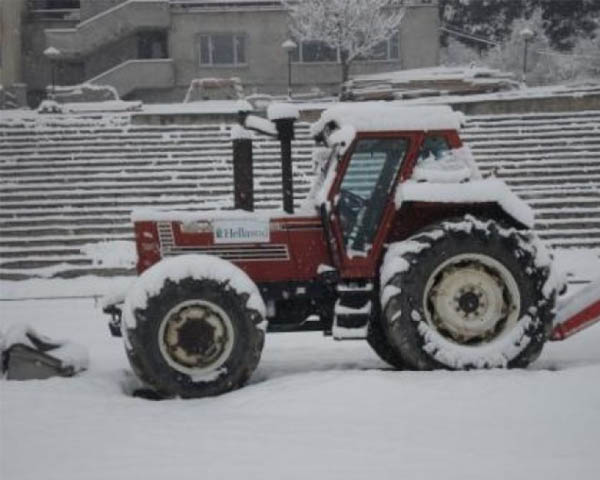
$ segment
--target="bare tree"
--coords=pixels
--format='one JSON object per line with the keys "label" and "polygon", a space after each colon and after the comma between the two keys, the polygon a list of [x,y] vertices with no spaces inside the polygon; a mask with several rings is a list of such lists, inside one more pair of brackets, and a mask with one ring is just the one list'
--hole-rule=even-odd
{"label": "bare tree", "polygon": [[319,41],[338,52],[342,70],[342,82],[348,80],[350,64],[359,58],[368,56],[382,42],[389,40],[398,30],[405,12],[398,0],[282,0],[283,4],[290,10],[291,21],[290,28],[292,34],[298,41]]}

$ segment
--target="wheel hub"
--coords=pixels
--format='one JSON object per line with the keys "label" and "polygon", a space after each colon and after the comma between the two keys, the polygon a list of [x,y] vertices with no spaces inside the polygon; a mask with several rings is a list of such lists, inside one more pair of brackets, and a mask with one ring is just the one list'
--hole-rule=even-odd
{"label": "wheel hub", "polygon": [[440,333],[461,344],[472,344],[490,341],[498,336],[517,320],[518,315],[519,295],[518,288],[510,272],[497,261],[487,256],[474,254],[472,255],[460,255],[444,263],[433,273],[426,287],[424,306],[427,319]]}
{"label": "wheel hub", "polygon": [[231,350],[233,333],[229,317],[217,306],[207,302],[193,301],[171,310],[164,320],[159,333],[161,350],[165,359],[172,366],[181,371],[191,370],[196,371],[216,368],[225,361]]}
{"label": "wheel hub", "polygon": [[458,303],[461,310],[468,314],[472,313],[477,311],[479,307],[479,299],[481,295],[472,291],[468,291],[459,297]]}

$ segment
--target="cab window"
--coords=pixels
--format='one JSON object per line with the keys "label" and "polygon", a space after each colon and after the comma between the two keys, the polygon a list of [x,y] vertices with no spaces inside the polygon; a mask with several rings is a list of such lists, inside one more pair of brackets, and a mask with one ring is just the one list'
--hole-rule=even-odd
{"label": "cab window", "polygon": [[397,138],[395,139],[362,139],[358,141],[352,155],[340,187],[339,198],[337,204],[344,242],[347,251],[367,253],[370,249],[390,193],[392,189],[408,146],[408,140]]}
{"label": "cab window", "polygon": [[446,138],[440,135],[427,135],[424,141],[417,160],[417,164],[433,160],[440,160],[449,155],[451,148]]}

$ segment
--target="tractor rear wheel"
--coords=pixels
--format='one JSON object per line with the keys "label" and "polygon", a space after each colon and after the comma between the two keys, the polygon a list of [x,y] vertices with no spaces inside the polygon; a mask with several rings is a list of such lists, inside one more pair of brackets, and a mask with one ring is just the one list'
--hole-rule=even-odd
{"label": "tractor rear wheel", "polygon": [[533,233],[504,227],[491,220],[484,221],[469,216],[443,222],[425,230],[406,241],[390,246],[384,262],[381,281],[383,291],[393,289],[394,294],[382,295],[383,321],[386,335],[394,349],[409,367],[422,370],[440,368],[460,369],[526,366],[538,357],[551,330],[556,293],[550,258]]}
{"label": "tractor rear wheel", "polygon": [[401,369],[405,368],[405,364],[398,352],[390,343],[388,339],[386,338],[384,328],[380,320],[378,318],[371,321],[368,327],[366,340],[370,346],[381,359],[396,369]]}

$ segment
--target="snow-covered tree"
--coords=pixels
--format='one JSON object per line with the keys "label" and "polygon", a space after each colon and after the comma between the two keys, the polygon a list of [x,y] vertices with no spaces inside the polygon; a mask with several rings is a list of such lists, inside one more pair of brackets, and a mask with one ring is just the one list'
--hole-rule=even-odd
{"label": "snow-covered tree", "polygon": [[527,84],[532,85],[556,84],[578,80],[596,79],[600,78],[600,28],[590,34],[583,31],[572,32],[570,43],[574,45],[572,49],[558,51],[552,47],[552,42],[547,34],[547,25],[546,12],[537,9],[527,16],[515,20],[508,26],[506,38],[497,41],[497,46],[484,50],[473,48],[463,43],[462,39],[449,38],[441,53],[442,63],[446,65],[484,65],[501,70],[513,72],[516,78],[521,78],[523,71],[523,59],[525,52],[525,41],[522,34],[524,30],[529,30],[535,34],[528,43],[527,56]]}
{"label": "snow-covered tree", "polygon": [[[503,41],[509,35],[511,23],[520,17],[528,17],[537,9],[542,10],[543,26],[543,31],[549,39],[552,47],[561,51],[567,51],[571,49],[579,36],[589,37],[592,32],[600,26],[600,1],[596,0],[512,0],[508,1],[490,0],[439,0],[440,16],[446,26],[484,38],[490,41]],[[486,45],[464,37],[461,41],[479,50],[486,49]],[[444,46],[448,36],[444,35],[442,39]]]}
{"label": "snow-covered tree", "polygon": [[459,41],[452,38],[447,39],[447,46],[440,51],[440,64],[447,66],[456,66],[479,65],[483,64],[482,56],[477,50]]}
{"label": "snow-covered tree", "polygon": [[585,38],[579,38],[576,42],[572,52],[573,54],[573,62],[576,66],[574,75],[576,79],[600,79],[600,28],[598,28],[593,36]]}
{"label": "snow-covered tree", "polygon": [[525,49],[525,41],[522,34],[526,31],[530,31],[534,36],[528,41],[527,56],[527,84],[534,85],[556,83],[559,68],[558,63],[558,57],[552,54],[550,41],[544,32],[543,25],[542,12],[538,9],[528,18],[519,18],[512,22],[509,35],[504,42],[493,48],[485,55],[484,62],[491,67],[513,72],[518,78],[522,77]]}
{"label": "snow-covered tree", "polygon": [[387,40],[397,33],[404,15],[404,9],[398,0],[283,0],[284,5],[289,9],[291,18],[290,29],[293,36],[299,41],[319,41],[328,47],[338,52],[339,60],[342,70],[342,82],[347,80],[351,63],[360,58],[368,57],[378,45]]}

